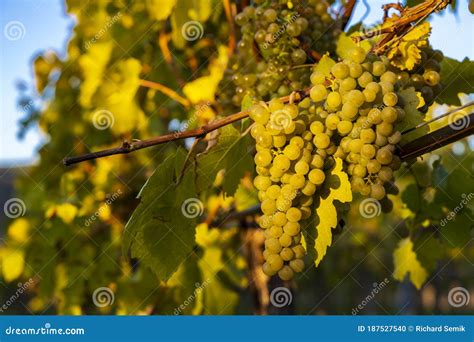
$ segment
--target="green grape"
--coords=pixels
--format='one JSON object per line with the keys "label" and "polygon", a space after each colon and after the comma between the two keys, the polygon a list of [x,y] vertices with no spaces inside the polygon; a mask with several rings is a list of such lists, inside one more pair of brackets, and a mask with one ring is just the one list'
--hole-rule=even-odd
{"label": "green grape", "polygon": [[325,86],[321,84],[316,84],[311,88],[310,95],[311,99],[316,102],[319,102],[324,101],[327,95],[327,90]]}
{"label": "green grape", "polygon": [[325,178],[325,175],[323,171],[319,169],[313,169],[309,172],[308,177],[309,181],[315,185],[320,185],[324,182]]}

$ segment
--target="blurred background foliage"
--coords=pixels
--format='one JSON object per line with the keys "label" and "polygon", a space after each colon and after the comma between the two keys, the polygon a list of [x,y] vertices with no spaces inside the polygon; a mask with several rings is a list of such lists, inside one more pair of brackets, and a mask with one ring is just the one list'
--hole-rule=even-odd
{"label": "blurred background foliage", "polygon": [[[76,18],[74,32],[68,44],[67,58],[62,59],[48,50],[35,58],[36,94],[24,94],[23,103],[39,98],[46,104],[43,108],[32,107],[22,122],[23,130],[38,123],[48,140],[40,150],[40,162],[16,175],[14,195],[26,202],[26,216],[7,222],[6,238],[0,250],[0,269],[5,287],[1,289],[3,298],[10,298],[19,285],[33,278],[34,284],[8,309],[7,314],[246,314],[261,313],[268,300],[268,291],[283,284],[272,278],[266,290],[266,279],[255,265],[261,263],[260,249],[264,234],[256,230],[253,217],[242,217],[218,228],[213,225],[214,220],[229,211],[243,211],[258,203],[251,179],[254,166],[250,162],[241,169],[244,178],[236,180],[234,196],[224,196],[221,187],[223,180],[219,175],[202,199],[205,209],[204,222],[196,222],[195,245],[168,282],[160,281],[151,269],[122,250],[123,229],[138,203],[136,196],[154,170],[191,145],[190,141],[173,142],[135,153],[104,158],[65,169],[61,162],[64,157],[116,146],[120,141],[153,137],[170,131],[197,127],[237,110],[214,99],[227,85],[222,82],[229,60],[229,43],[232,27],[226,16],[227,1],[194,0],[94,1],[66,0],[67,12]],[[466,139],[403,167],[398,176],[400,195],[392,196],[395,211],[370,218],[361,217],[357,200],[353,205],[324,260],[318,268],[311,267],[291,283],[294,299],[289,307],[278,310],[270,306],[269,313],[310,314],[350,314],[371,292],[375,285],[388,279],[387,285],[359,314],[398,314],[465,313],[473,310],[472,305],[457,310],[447,304],[447,293],[454,285],[473,289],[472,264],[474,253],[472,242],[474,202],[468,202],[453,219],[442,225],[442,221],[468,195],[474,193],[472,144]],[[181,28],[188,21],[199,21],[203,26],[203,37],[193,42],[183,39]],[[99,287],[110,287],[115,297],[113,304],[102,308],[93,304],[92,294]],[[408,257],[415,252],[415,260],[407,272],[394,273],[394,249]],[[98,129],[93,123],[94,114],[102,110],[113,113],[114,123],[107,129]],[[156,248],[173,255],[167,244],[157,241]],[[160,85],[182,91],[165,94]]]}

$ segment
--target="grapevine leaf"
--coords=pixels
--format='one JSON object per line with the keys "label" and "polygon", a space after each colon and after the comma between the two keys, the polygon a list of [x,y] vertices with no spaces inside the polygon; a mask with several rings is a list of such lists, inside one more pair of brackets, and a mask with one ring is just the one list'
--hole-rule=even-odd
{"label": "grapevine leaf", "polygon": [[439,239],[435,238],[433,232],[429,231],[423,230],[420,236],[415,239],[414,243],[414,248],[417,252],[417,256],[420,261],[425,268],[430,271],[435,270],[437,260],[439,260],[443,254],[444,247],[441,243]]}
{"label": "grapevine leaf", "polygon": [[390,60],[391,64],[402,70],[412,70],[421,60],[421,52],[420,48],[428,45],[428,39],[431,29],[430,24],[426,22],[412,28],[407,34],[394,40],[387,52],[387,56]]}
{"label": "grapevine leaf", "polygon": [[403,201],[411,211],[415,213],[419,211],[421,202],[420,192],[417,185],[415,184],[411,184],[407,186],[402,195],[402,199]]}
{"label": "grapevine leaf", "polygon": [[342,32],[339,36],[336,47],[336,52],[339,57],[343,59],[350,58],[350,54],[353,49],[357,47],[361,47],[367,52],[371,50],[371,45],[368,40],[363,40],[357,44],[352,38],[358,36],[357,32],[349,36]]}
{"label": "grapevine leaf", "polygon": [[157,20],[162,20],[167,19],[170,15],[174,6],[176,5],[177,0],[146,0],[146,6],[149,14],[152,19]]}
{"label": "grapevine leaf", "polygon": [[208,0],[177,0],[175,9],[171,15],[172,35],[171,33],[172,40],[175,46],[180,49],[184,48],[186,41],[197,41],[202,35],[204,30],[202,24],[208,19],[212,12],[213,2]]}
{"label": "grapevine leaf", "polygon": [[214,98],[218,85],[222,78],[228,61],[228,55],[227,48],[221,45],[218,50],[218,56],[210,64],[209,69],[210,75],[201,77],[186,84],[183,89],[183,92],[192,103],[207,102],[214,102]]}
{"label": "grapevine leaf", "polygon": [[[97,103],[101,108],[111,112],[108,115],[112,131],[118,134],[126,133],[134,129],[139,129],[145,127],[147,122],[145,115],[138,105],[135,100],[135,96],[140,84],[139,75],[141,71],[141,63],[136,59],[131,58],[120,61],[111,72],[110,78],[117,80],[116,82],[107,82],[101,85],[97,98]],[[104,113],[104,116],[108,114]]]}
{"label": "grapevine leaf", "polygon": [[28,239],[30,237],[31,225],[29,221],[23,218],[19,218],[15,220],[14,220],[8,228],[7,234],[10,239],[15,242],[20,243],[25,243]]}
{"label": "grapevine leaf", "polygon": [[196,197],[194,181],[194,172],[192,168],[187,169],[180,182],[176,184],[187,154],[182,150],[178,150],[175,156],[170,156],[164,161],[150,178],[140,192],[140,202],[126,226],[124,236],[124,249],[130,248],[132,256],[139,258],[146,264],[151,267],[160,280],[167,280],[191,252],[194,245],[194,240],[196,217],[190,210],[190,215],[185,215],[186,210],[183,206],[186,200],[192,200],[198,213],[202,210],[202,205]]}
{"label": "grapevine leaf", "polygon": [[467,94],[474,93],[474,61],[469,60],[467,57],[461,62],[445,56],[441,64],[441,70],[440,74],[443,87],[441,93],[437,96],[436,101],[440,103],[444,103],[454,105],[461,105],[458,95],[460,93],[465,93]]}
{"label": "grapevine leaf", "polygon": [[313,71],[317,71],[323,73],[328,78],[331,74],[331,69],[336,63],[332,58],[327,55],[324,55],[316,65]]}
{"label": "grapevine leaf", "polygon": [[79,99],[80,104],[84,107],[90,107],[92,97],[101,83],[106,66],[109,61],[113,47],[113,42],[105,42],[103,43],[97,43],[92,45],[87,53],[83,55],[79,58],[79,64],[83,74],[84,79],[81,85]]}
{"label": "grapevine leaf", "polygon": [[251,167],[253,164],[251,153],[251,144],[248,135],[241,136],[238,130],[231,125],[227,125],[218,131],[217,143],[208,150],[198,156],[197,165],[197,188],[199,192],[209,188],[213,183],[218,172],[224,168],[225,174],[222,186],[225,192],[230,195],[233,195],[237,188],[241,179],[247,171],[251,171]]}
{"label": "grapevine leaf", "polygon": [[423,284],[426,280],[428,275],[425,269],[418,260],[415,252],[413,249],[413,243],[410,238],[406,238],[401,240],[393,255],[394,257],[394,264],[395,268],[393,274],[394,278],[402,282],[408,273],[411,281],[419,290]]}
{"label": "grapevine leaf", "polygon": [[[423,115],[419,112],[417,108],[419,104],[419,99],[416,93],[415,88],[411,87],[409,88],[403,89],[397,92],[397,95],[402,99],[403,107],[405,112],[405,116],[403,120],[396,125],[396,130],[401,131],[414,127],[419,124],[423,122]],[[402,143],[405,143],[414,139],[422,136],[428,133],[428,127],[426,126],[403,135],[402,139]]]}
{"label": "grapevine leaf", "polygon": [[316,215],[319,221],[316,227],[317,232],[317,236],[314,242],[314,247],[316,254],[315,264],[317,267],[325,255],[328,247],[332,244],[332,229],[336,227],[338,222],[338,213],[335,204],[335,200],[343,203],[352,202],[352,195],[351,186],[347,174],[343,171],[342,160],[339,158],[335,158],[335,164],[332,170],[326,176],[330,185],[327,197],[321,197],[319,203],[316,207]]}
{"label": "grapevine leaf", "polygon": [[6,282],[10,282],[18,278],[23,272],[25,264],[25,258],[24,251],[19,249],[9,248],[5,248],[0,251],[1,253],[1,266],[3,277]]}

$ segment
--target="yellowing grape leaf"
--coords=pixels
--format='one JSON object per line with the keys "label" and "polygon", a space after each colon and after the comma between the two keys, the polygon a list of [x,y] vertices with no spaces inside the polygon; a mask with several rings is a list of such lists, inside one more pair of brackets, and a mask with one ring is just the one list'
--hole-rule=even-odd
{"label": "yellowing grape leaf", "polygon": [[19,218],[12,222],[8,229],[8,237],[14,241],[20,243],[26,242],[29,236],[29,231],[31,230],[31,226],[28,220],[24,218]]}
{"label": "yellowing grape leaf", "polygon": [[419,290],[423,284],[426,280],[428,275],[427,272],[417,259],[417,256],[413,249],[413,243],[409,238],[405,238],[399,242],[399,244],[393,255],[395,268],[393,274],[394,278],[400,281],[403,281],[408,272],[411,281]]}
{"label": "yellowing grape leaf", "polygon": [[348,36],[344,33],[341,33],[339,36],[336,47],[336,52],[339,57],[343,59],[349,58],[352,50],[357,47],[361,47],[367,52],[369,52],[371,48],[371,43],[367,40],[363,40],[357,43],[351,38],[358,36],[358,33],[354,33],[350,36]]}
{"label": "yellowing grape leaf", "polygon": [[101,83],[104,71],[109,61],[113,47],[113,42],[108,42],[100,43],[98,42],[91,45],[87,53],[82,55],[79,59],[79,65],[82,71],[84,79],[81,85],[79,99],[80,104],[84,107],[90,107],[92,97]]}
{"label": "yellowing grape leaf", "polygon": [[183,92],[192,103],[207,102],[214,102],[214,99],[217,87],[223,76],[228,60],[228,52],[226,46],[220,46],[218,49],[218,56],[210,63],[209,70],[210,74],[199,78],[186,84],[183,88]]}
{"label": "yellowing grape leaf", "polygon": [[52,206],[48,208],[45,214],[45,217],[50,218],[54,216],[56,216],[60,218],[64,223],[69,224],[73,221],[76,216],[78,212],[78,208],[75,206],[69,203],[62,203],[64,204],[60,204]]}
{"label": "yellowing grape leaf", "polygon": [[426,22],[412,28],[407,34],[402,37],[393,40],[387,52],[387,56],[390,60],[391,64],[402,70],[411,70],[421,61],[421,52],[420,47],[424,47],[428,45],[428,39],[431,29],[430,24]]}
{"label": "yellowing grape leaf", "polygon": [[97,95],[97,102],[98,110],[93,113],[91,119],[96,125],[101,126],[101,118],[107,123],[112,131],[118,134],[121,134],[145,127],[147,122],[144,113],[137,104],[135,100],[135,96],[140,84],[139,76],[141,71],[141,63],[136,59],[131,58],[119,61],[108,77],[114,80],[114,82],[105,82],[101,85],[100,90]]}
{"label": "yellowing grape leaf", "polygon": [[1,254],[2,256],[2,271],[3,277],[6,282],[10,282],[18,278],[23,272],[25,263],[24,256],[24,252],[23,250],[8,248],[3,249]]}
{"label": "yellowing grape leaf", "polygon": [[[330,177],[338,177],[338,188],[330,188],[329,195],[325,198],[321,198],[319,205],[316,209],[316,213],[319,219],[319,223],[317,226],[317,236],[315,242],[316,258],[315,263],[317,267],[325,255],[328,247],[332,244],[332,229],[336,227],[338,222],[338,214],[335,206],[334,201],[338,201],[342,203],[352,202],[352,195],[351,186],[347,175],[342,168],[342,160],[339,158],[335,158],[335,164],[330,174]],[[327,180],[331,183],[331,178]]]}
{"label": "yellowing grape leaf", "polygon": [[331,74],[331,69],[336,63],[332,58],[327,55],[323,55],[323,56],[318,62],[314,68],[313,71],[317,71],[323,73],[328,78]]}
{"label": "yellowing grape leaf", "polygon": [[206,0],[177,0],[175,9],[171,15],[170,22],[171,20],[172,32],[171,37],[174,44],[177,48],[181,49],[185,46],[187,41],[192,43],[198,41],[204,33],[204,28],[203,23],[208,20],[214,7],[212,1]]}
{"label": "yellowing grape leaf", "polygon": [[146,6],[150,17],[155,20],[162,20],[167,19],[170,15],[174,6],[176,5],[177,0],[146,0]]}

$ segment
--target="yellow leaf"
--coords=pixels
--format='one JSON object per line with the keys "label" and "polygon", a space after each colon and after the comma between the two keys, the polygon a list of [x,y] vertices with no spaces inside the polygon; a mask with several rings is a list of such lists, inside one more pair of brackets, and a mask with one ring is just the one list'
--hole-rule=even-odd
{"label": "yellow leaf", "polygon": [[405,35],[403,37],[394,39],[387,53],[387,57],[391,60],[391,64],[402,70],[411,70],[421,61],[421,54],[420,47],[424,47],[428,45],[428,39],[431,29],[430,24],[427,22],[414,27]]}
{"label": "yellow leaf", "polygon": [[199,78],[186,84],[183,89],[183,92],[192,103],[207,102],[214,102],[214,98],[218,85],[222,78],[228,61],[228,49],[224,46],[220,46],[218,49],[218,57],[211,62],[209,68],[210,75]]}
{"label": "yellow leaf", "polygon": [[58,217],[62,219],[61,220],[67,224],[69,224],[73,221],[76,216],[78,211],[77,207],[69,203],[64,203],[55,206],[55,212]]}
{"label": "yellow leaf", "polygon": [[413,250],[413,244],[409,237],[401,240],[397,248],[394,252],[394,261],[395,269],[393,273],[394,278],[402,282],[408,272],[409,273],[411,282],[415,285],[417,289],[420,289],[422,285],[426,280],[428,275],[427,272],[420,263],[417,258],[416,254]]}
{"label": "yellow leaf", "polygon": [[417,105],[416,109],[418,109],[424,106],[426,103],[421,93],[422,92],[416,92],[416,95],[419,101],[418,105]]}
{"label": "yellow leaf", "polygon": [[149,14],[152,19],[157,20],[163,20],[168,18],[171,13],[173,8],[178,0],[146,0],[146,6]]}
{"label": "yellow leaf", "polygon": [[351,186],[347,175],[342,168],[342,160],[339,158],[335,158],[335,165],[331,173],[331,177],[336,176],[339,180],[339,186],[336,188],[331,188],[329,194],[326,198],[321,198],[319,205],[316,210],[316,213],[319,219],[319,223],[316,228],[317,230],[317,237],[315,241],[315,247],[317,255],[315,262],[317,267],[325,255],[328,247],[332,244],[332,229],[336,227],[338,222],[338,214],[334,202],[336,200],[342,203],[351,202],[352,200],[352,195]]}
{"label": "yellow leaf", "polygon": [[8,237],[16,242],[21,243],[25,242],[28,238],[31,227],[30,223],[24,218],[19,218],[12,222],[8,229]]}
{"label": "yellow leaf", "polygon": [[84,107],[90,107],[92,97],[101,83],[104,71],[108,62],[109,61],[113,46],[113,42],[100,43],[98,42],[91,45],[88,52],[79,58],[79,65],[82,71],[84,78],[80,88],[79,102]]}
{"label": "yellow leaf", "polygon": [[6,248],[2,252],[2,271],[3,277],[6,282],[10,282],[16,279],[23,273],[25,261],[24,258],[24,253],[22,250]]}

